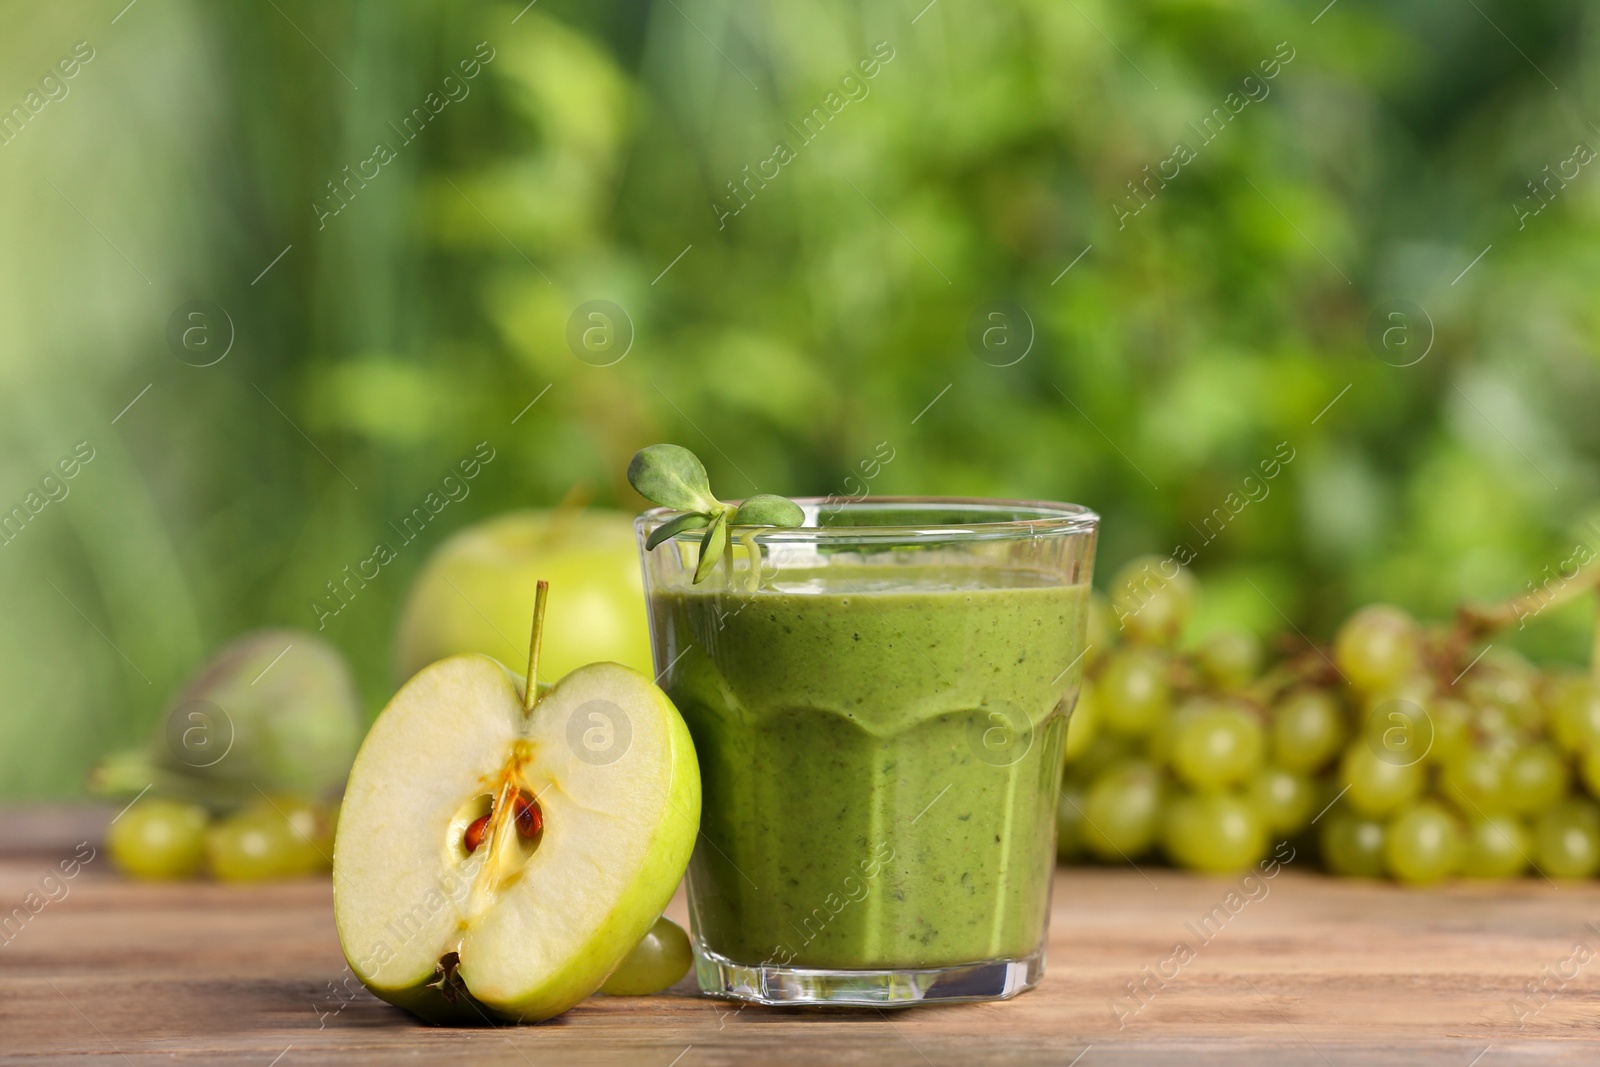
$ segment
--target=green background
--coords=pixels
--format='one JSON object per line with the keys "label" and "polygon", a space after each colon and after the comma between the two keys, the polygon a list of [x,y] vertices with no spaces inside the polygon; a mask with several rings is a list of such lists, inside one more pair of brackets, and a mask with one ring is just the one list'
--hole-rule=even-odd
{"label": "green background", "polygon": [[[884,441],[895,451],[871,491],[1071,498],[1104,514],[1101,576],[1132,555],[1191,543],[1206,596],[1202,627],[1220,620],[1327,635],[1350,605],[1381,597],[1438,618],[1460,601],[1514,594],[1600,535],[1591,501],[1596,450],[1597,176],[1574,152],[1597,141],[1595,15],[1577,2],[1135,2],[1060,0],[735,3],[731,0],[454,5],[403,1],[9,5],[0,17],[0,110],[23,105],[28,120],[0,151],[0,509],[17,506],[80,441],[95,458],[0,551],[0,794],[26,798],[73,794],[96,754],[143,737],[169,694],[212,645],[262,623],[315,626],[311,600],[484,440],[497,459],[326,631],[354,660],[373,709],[385,699],[395,610],[426,552],[455,529],[509,506],[554,503],[578,486],[600,504],[639,506],[621,475],[637,446],[672,439],[702,454],[722,495],[837,493]],[[215,366],[186,364],[166,338],[177,308],[199,299],[225,308],[235,341]],[[568,344],[568,320],[591,299],[624,309],[633,344],[613,366]],[[1208,545],[1195,531],[1283,442],[1295,458]],[[1589,610],[1573,607],[1518,638],[1540,657],[1582,656]],[[328,188],[382,143],[394,154],[333,216]],[[35,115],[26,96],[83,40],[94,54]],[[462,90],[409,141],[396,130],[413,110]],[[1171,180],[1133,192],[1182,142],[1193,152]],[[482,42],[493,56],[471,80],[444,81]],[[979,345],[991,302],[1024,308]],[[745,166],[768,168],[729,217]],[[796,128],[820,107],[809,142]]]}

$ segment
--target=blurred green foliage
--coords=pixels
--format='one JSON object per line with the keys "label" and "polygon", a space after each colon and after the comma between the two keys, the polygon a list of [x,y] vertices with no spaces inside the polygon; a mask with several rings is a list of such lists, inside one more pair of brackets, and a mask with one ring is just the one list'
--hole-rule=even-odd
{"label": "blurred green foliage", "polygon": [[[1600,135],[1586,74],[1599,49],[1591,10],[1568,0],[1367,3],[1059,0],[735,3],[731,0],[569,0],[466,6],[408,0],[9,7],[0,38],[0,108],[24,105],[28,121],[0,150],[1,508],[17,504],[82,440],[96,457],[0,551],[0,653],[7,700],[0,714],[0,793],[70,795],[97,753],[138,740],[205,649],[261,623],[315,626],[310,601],[484,440],[501,458],[325,632],[353,658],[372,708],[384,699],[396,606],[426,552],[451,530],[510,506],[555,502],[581,483],[603,504],[637,508],[622,471],[637,446],[672,439],[702,454],[720,494],[837,492],[883,440],[896,450],[871,491],[1071,498],[1103,513],[1102,575],[1133,554],[1192,543],[1207,599],[1205,617],[1326,635],[1349,605],[1380,597],[1428,614],[1519,591],[1596,534],[1594,493],[1599,167],[1551,183],[1549,175]],[[204,368],[177,359],[166,338],[174,308],[195,299],[226,308],[236,337],[225,360]],[[633,334],[625,359],[580,359],[567,340],[574,309],[596,299],[624,309]],[[1037,336],[1018,363],[968,343],[972,316],[993,300],[1023,307]],[[1283,441],[1295,457],[1208,545],[1197,529]],[[1588,611],[1568,609],[1521,636],[1536,655],[1581,656]],[[27,97],[80,40],[95,53],[36,114]],[[1386,350],[1368,328],[1391,300],[1411,300],[1431,320],[1407,320]],[[1170,180],[1148,182],[1182,141],[1194,155]],[[1261,63],[1293,53],[1268,81]],[[493,52],[470,79],[460,63]]]}

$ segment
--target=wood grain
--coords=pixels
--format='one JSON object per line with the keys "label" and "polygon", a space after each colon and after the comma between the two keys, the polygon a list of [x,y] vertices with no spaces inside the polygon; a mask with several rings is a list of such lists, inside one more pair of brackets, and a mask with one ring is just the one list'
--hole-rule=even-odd
{"label": "wood grain", "polygon": [[[1049,974],[1040,988],[1011,1002],[895,1012],[772,1010],[702,999],[688,984],[652,998],[593,998],[558,1020],[530,1027],[455,1032],[422,1026],[349,984],[332,925],[329,884],[323,879],[243,889],[210,884],[144,885],[120,879],[99,854],[19,928],[0,935],[0,1063],[204,1063],[286,1067],[330,1063],[389,1063],[401,1058],[510,1065],[644,1065],[650,1067],[769,1064],[1241,1064],[1430,1064],[1488,1067],[1510,1062],[1600,1063],[1600,886],[1533,881],[1420,890],[1340,881],[1288,867],[1271,880],[1208,879],[1159,868],[1060,871],[1055,887]],[[97,848],[106,813],[54,811],[0,815],[0,919],[25,902],[82,840]],[[1173,976],[1148,983],[1142,1008],[1124,984],[1145,979],[1145,968]],[[1511,1005],[1548,972],[1551,995]],[[1597,956],[1562,967],[1579,943]]]}

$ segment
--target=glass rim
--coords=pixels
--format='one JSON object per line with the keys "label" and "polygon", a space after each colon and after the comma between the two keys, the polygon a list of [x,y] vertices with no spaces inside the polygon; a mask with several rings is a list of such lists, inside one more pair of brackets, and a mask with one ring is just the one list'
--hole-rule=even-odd
{"label": "glass rim", "polygon": [[[857,525],[846,522],[795,527],[744,526],[735,529],[754,532],[754,541],[766,545],[830,543],[933,543],[1091,535],[1097,530],[1100,516],[1084,506],[1065,502],[996,498],[928,496],[873,496],[841,501],[834,497],[791,497],[805,512],[808,523],[814,523],[824,506],[835,516],[848,516],[851,511],[925,512],[947,510],[963,521]],[[657,527],[684,512],[657,506],[638,515],[634,524],[642,542]],[[683,531],[670,540],[698,542],[705,534],[702,529]],[[993,512],[996,519],[973,521],[972,515]]]}

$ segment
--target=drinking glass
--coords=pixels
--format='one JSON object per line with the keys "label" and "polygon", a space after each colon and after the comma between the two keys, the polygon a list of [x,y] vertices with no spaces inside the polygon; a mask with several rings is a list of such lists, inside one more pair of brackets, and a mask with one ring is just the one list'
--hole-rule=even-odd
{"label": "drinking glass", "polygon": [[702,533],[685,532],[648,551],[644,540],[677,512],[657,508],[637,518],[658,681],[676,703],[694,738],[703,781],[702,831],[687,875],[698,979],[709,994],[769,1004],[887,1005],[1008,998],[1036,984],[1043,973],[1063,741],[1082,675],[1087,604],[1098,518],[1084,507],[1061,503],[978,499],[803,499],[801,528],[737,528],[734,546],[698,585],[693,582]]}

